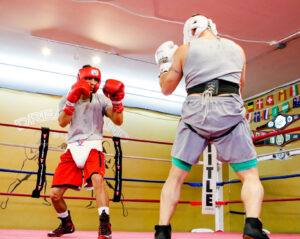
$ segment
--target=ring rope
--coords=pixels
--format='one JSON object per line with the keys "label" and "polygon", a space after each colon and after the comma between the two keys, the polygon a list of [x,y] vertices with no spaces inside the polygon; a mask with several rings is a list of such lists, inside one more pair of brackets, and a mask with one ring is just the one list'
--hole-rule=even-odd
{"label": "ring rope", "polygon": [[[120,201],[129,202],[143,202],[160,203],[160,200],[152,199],[120,199]],[[283,198],[279,199],[264,199],[263,202],[274,202],[293,201],[299,201],[300,199],[300,198]],[[222,206],[235,203],[243,203],[243,201],[239,200],[233,200],[231,201],[216,201],[216,205],[221,206]],[[0,192],[0,195],[9,196],[16,196],[31,197],[31,194],[13,193],[8,193]],[[94,200],[97,198],[93,197],[82,197],[68,196],[64,196],[64,199],[71,199],[90,200]],[[178,201],[178,203],[185,204],[189,204],[193,206],[197,206],[202,205],[202,201]],[[40,197],[45,198],[50,198],[50,196],[48,195],[40,195]],[[111,201],[114,199],[108,199]]]}
{"label": "ring rope", "polygon": [[[165,183],[165,181],[161,180],[152,180],[138,179],[122,178],[122,181],[140,182],[153,183]],[[0,172],[20,173],[25,174],[37,174],[37,172],[31,171],[18,170],[8,169],[0,168]],[[189,182],[184,182],[184,184],[191,186],[195,183]],[[109,180],[115,180],[115,178],[109,177],[104,177],[104,179]],[[47,176],[54,176],[54,173],[46,173]]]}
{"label": "ring rope", "polygon": [[[298,201],[300,200],[299,196],[298,198],[287,198],[271,199],[264,199],[263,202],[276,202],[293,201]],[[230,201],[216,201],[216,205],[222,206],[235,203],[243,203],[243,201],[241,200],[234,200]],[[198,206],[202,205],[202,202],[200,201],[190,201],[190,204],[193,206]]]}
{"label": "ring rope", "polygon": [[[293,128],[281,131],[269,132],[264,135],[257,136],[252,138],[253,141],[257,141],[261,139],[281,134],[300,130],[300,127],[296,127],[294,128]],[[125,140],[129,140],[141,142],[164,144],[172,145],[173,143],[157,141],[144,140],[127,138],[119,138]],[[15,125],[13,124],[0,123],[0,126],[4,126],[22,128],[28,129],[41,130],[41,128],[28,126]],[[122,156],[125,158],[132,158],[146,160],[160,161],[171,162],[171,160],[155,158],[151,158],[132,156]],[[263,157],[276,155],[277,154],[292,152],[299,149],[294,149],[290,150],[280,151],[279,152],[263,154],[262,155],[258,155],[258,159]],[[0,145],[13,146],[18,147],[33,148],[37,149],[39,147],[29,146],[24,146],[13,144],[4,143],[0,142]],[[58,130],[54,130],[50,129],[50,131],[54,132],[63,133],[67,133],[67,131]],[[63,149],[49,148],[49,150],[58,151],[64,151]],[[113,139],[113,136],[104,136],[102,137],[109,138]],[[198,165],[204,164],[202,163],[204,162],[198,161]],[[105,154],[105,155],[110,156],[115,156],[110,154]]]}
{"label": "ring rope", "polygon": [[[279,154],[288,153],[296,151],[296,153],[298,153],[297,151],[300,150],[300,148],[297,148],[293,149],[281,151],[278,151],[270,153],[262,154],[257,156],[258,159],[263,157],[268,156]],[[172,161],[167,159],[153,158],[146,157],[130,156],[123,156],[123,158],[129,158],[145,160],[160,161],[168,162],[172,162]],[[29,148],[33,149],[37,149],[40,147],[36,146],[24,145],[16,144],[12,144],[8,143],[0,142],[0,145],[6,146],[17,147]],[[66,149],[62,149],[49,147],[48,150],[62,152],[66,151],[64,150]],[[114,157],[114,156],[115,155],[111,154],[104,153],[105,156]],[[200,161],[196,164],[198,165],[202,165],[203,163],[204,162]]]}
{"label": "ring rope", "polygon": [[[160,141],[146,140],[140,139],[128,138],[124,138],[120,137],[120,139],[124,140],[140,142],[152,143],[163,144],[169,145],[173,145],[173,143]],[[0,123],[0,126],[14,127],[19,128],[30,129],[37,130],[41,130],[41,128],[28,126],[16,125],[12,124]],[[50,132],[62,133],[66,133],[69,131],[58,130],[50,129]],[[113,139],[113,136],[105,136],[105,135],[102,137]]]}
{"label": "ring rope", "polygon": [[[144,157],[132,156],[121,156],[124,158],[129,158],[145,160],[159,161],[168,162],[172,162],[172,161],[167,159],[153,158]],[[12,144],[8,143],[0,142],[0,145],[7,146],[15,147],[19,147],[35,149],[39,149],[39,147],[37,146],[24,145],[16,144]],[[53,148],[49,147],[48,150],[62,152],[66,151],[63,149]],[[105,156],[114,157],[114,156],[115,155],[111,154],[104,153]],[[203,162],[199,161],[198,165],[203,164],[201,163]]]}
{"label": "ring rope", "polygon": [[[298,131],[300,130],[300,127],[296,127],[294,128],[288,129],[280,131],[270,132],[269,132],[264,135],[256,136],[252,138],[253,141],[257,141],[261,139],[268,138],[277,135],[291,132]],[[120,138],[120,139],[124,140],[140,142],[153,143],[171,145],[173,145],[174,144],[170,142],[156,141],[150,140],[146,140],[130,138]],[[20,128],[37,130],[41,130],[41,128],[28,126],[17,125],[4,123],[0,123],[0,126],[15,127]],[[68,131],[50,129],[50,132],[65,133]],[[107,138],[113,138],[113,136],[105,136],[105,135],[102,137]]]}
{"label": "ring rope", "polygon": [[[160,203],[160,200],[152,199],[120,199],[120,201],[129,202],[145,202]],[[0,192],[0,195],[11,196],[16,196],[31,197],[31,194],[13,193],[8,193]],[[83,197],[67,196],[62,197],[65,199],[73,199],[90,200],[94,200],[97,198],[93,197]],[[186,204],[190,204],[190,201],[179,201],[178,203]],[[48,195],[40,195],[40,197],[45,198],[50,198],[50,196]],[[111,201],[113,201],[113,199],[108,199]]]}
{"label": "ring rope", "polygon": [[[172,162],[172,161],[167,159],[153,158],[146,157],[130,156],[121,156],[124,158],[140,159],[143,160],[159,161],[168,162]],[[37,146],[24,145],[16,144],[12,144],[8,143],[0,142],[0,145],[7,146],[15,147],[19,147],[35,149],[39,149],[39,147]],[[63,152],[66,150],[62,149],[54,148],[49,147],[48,150],[55,151]],[[104,153],[105,156],[114,157],[114,156],[115,155],[111,154]],[[200,161],[195,165],[202,165],[203,163],[204,162]]]}
{"label": "ring rope", "polygon": [[[274,176],[270,177],[261,177],[260,180],[262,181],[266,180],[283,179],[289,178],[300,177],[300,174],[293,174],[291,175]],[[121,180],[126,181],[139,182],[158,183],[165,183],[165,181],[161,180],[152,180],[136,179],[124,178]],[[27,174],[37,174],[37,172],[29,171],[25,171],[8,169],[0,168],[0,172],[20,173]],[[226,184],[236,183],[240,183],[242,181],[238,180],[230,180],[232,181],[216,182],[217,186],[222,186]],[[203,185],[202,183],[192,182],[184,182],[184,184],[194,187],[202,187]],[[103,178],[109,180],[114,180],[114,178],[108,177]],[[55,175],[52,173],[46,173],[46,175],[51,176]]]}

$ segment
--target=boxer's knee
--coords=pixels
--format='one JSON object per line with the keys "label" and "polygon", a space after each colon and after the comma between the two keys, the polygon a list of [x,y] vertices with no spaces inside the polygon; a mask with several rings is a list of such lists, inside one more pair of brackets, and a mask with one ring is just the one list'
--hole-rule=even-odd
{"label": "boxer's knee", "polygon": [[100,186],[100,187],[104,186],[104,178],[102,177],[103,176],[97,173],[96,173],[91,176],[91,180],[93,184],[94,187]]}
{"label": "boxer's knee", "polygon": [[63,196],[63,192],[57,188],[51,188],[50,193],[49,195],[52,202],[57,202],[61,200]]}

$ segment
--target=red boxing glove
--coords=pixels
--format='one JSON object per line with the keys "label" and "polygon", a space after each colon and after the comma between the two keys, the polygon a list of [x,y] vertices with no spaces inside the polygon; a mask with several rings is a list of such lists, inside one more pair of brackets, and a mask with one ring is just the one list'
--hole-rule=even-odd
{"label": "red boxing glove", "polygon": [[74,111],[75,103],[78,101],[82,94],[87,97],[90,96],[91,86],[91,85],[89,82],[85,81],[77,81],[72,87],[67,97],[67,101],[65,106],[64,108],[64,112],[69,115],[72,115]]}
{"label": "red boxing glove", "polygon": [[105,84],[103,88],[103,92],[105,95],[106,96],[111,99],[113,106],[113,111],[118,112],[122,112],[124,108],[123,109],[122,99],[123,99],[125,95],[124,88],[125,88],[124,84],[120,81],[112,79],[108,79]]}

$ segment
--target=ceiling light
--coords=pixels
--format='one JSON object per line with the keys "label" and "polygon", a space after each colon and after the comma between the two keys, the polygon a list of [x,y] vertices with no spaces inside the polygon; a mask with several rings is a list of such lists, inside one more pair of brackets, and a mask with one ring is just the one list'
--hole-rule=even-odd
{"label": "ceiling light", "polygon": [[96,56],[95,55],[92,59],[94,64],[99,64],[101,60],[100,57]]}
{"label": "ceiling light", "polygon": [[51,49],[47,47],[44,47],[42,50],[42,54],[45,56],[47,56],[51,54]]}

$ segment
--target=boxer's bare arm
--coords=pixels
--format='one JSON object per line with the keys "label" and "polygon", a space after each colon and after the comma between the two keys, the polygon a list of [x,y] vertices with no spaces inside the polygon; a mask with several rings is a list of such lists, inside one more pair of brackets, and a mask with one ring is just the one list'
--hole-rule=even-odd
{"label": "boxer's bare arm", "polygon": [[183,74],[182,70],[187,53],[189,47],[187,44],[179,47],[176,51],[173,57],[173,62],[168,72],[161,74],[160,78],[160,82],[161,90],[164,95],[168,95],[172,94],[177,87],[182,78]]}

